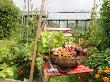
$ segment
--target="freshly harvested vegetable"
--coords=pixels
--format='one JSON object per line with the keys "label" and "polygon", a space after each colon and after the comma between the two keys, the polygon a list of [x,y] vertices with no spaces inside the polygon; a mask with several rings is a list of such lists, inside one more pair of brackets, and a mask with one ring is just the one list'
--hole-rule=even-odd
{"label": "freshly harvested vegetable", "polygon": [[63,47],[56,48],[52,49],[52,54],[56,56],[59,56],[59,58],[64,57],[68,57],[81,56],[86,56],[87,54],[87,50],[81,48],[80,46],[76,45],[66,44],[68,45],[66,45]]}

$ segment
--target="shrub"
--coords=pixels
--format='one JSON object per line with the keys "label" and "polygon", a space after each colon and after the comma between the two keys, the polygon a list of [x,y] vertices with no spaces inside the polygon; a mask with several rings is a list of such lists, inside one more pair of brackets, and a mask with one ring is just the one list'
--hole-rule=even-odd
{"label": "shrub", "polygon": [[102,30],[103,28],[103,37],[102,35],[103,40],[101,46],[101,47],[104,51],[106,48],[110,48],[110,0],[104,0],[104,4],[103,2],[101,10],[100,16],[101,14],[100,21],[100,26]]}
{"label": "shrub", "polygon": [[[102,80],[102,77],[108,77],[109,75],[106,74],[104,73],[103,75],[102,74],[100,79],[95,79],[93,78],[94,77],[94,74],[96,77],[97,75],[95,75],[95,74],[97,74],[97,72],[98,70],[105,70],[105,69],[109,69],[110,68],[110,49],[106,49],[104,52],[100,52],[100,53],[95,53],[89,57],[89,59],[86,61],[85,65],[89,66],[89,67],[94,69],[94,72],[90,75],[90,78],[93,78],[95,80],[95,82],[103,82],[103,81],[99,81],[99,80]],[[99,75],[98,75],[99,76]],[[107,75],[107,76],[106,75]]]}
{"label": "shrub", "polygon": [[9,35],[10,37],[12,30],[14,32],[16,29],[17,28],[19,27],[19,20],[20,10],[13,4],[12,0],[0,0],[0,39],[5,38],[9,38]]}

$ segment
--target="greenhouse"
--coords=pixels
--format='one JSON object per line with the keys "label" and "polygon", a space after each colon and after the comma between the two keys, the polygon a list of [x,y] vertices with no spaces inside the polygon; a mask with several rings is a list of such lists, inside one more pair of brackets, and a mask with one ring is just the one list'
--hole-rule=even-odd
{"label": "greenhouse", "polygon": [[0,0],[0,82],[110,82],[110,1],[108,0],[53,0]]}

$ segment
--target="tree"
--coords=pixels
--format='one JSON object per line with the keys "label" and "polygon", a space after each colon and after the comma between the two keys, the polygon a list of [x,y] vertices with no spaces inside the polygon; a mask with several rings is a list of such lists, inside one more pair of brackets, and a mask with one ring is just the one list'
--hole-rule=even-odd
{"label": "tree", "polygon": [[16,30],[18,28],[20,20],[19,19],[20,15],[19,17],[20,13],[19,7],[18,9],[14,4],[12,0],[0,0],[0,39],[7,38],[9,38],[11,34],[11,32]]}

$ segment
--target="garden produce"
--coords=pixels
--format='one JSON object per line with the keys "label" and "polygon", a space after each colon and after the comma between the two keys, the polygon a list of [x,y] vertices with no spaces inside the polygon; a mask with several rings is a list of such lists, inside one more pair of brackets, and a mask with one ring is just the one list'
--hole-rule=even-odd
{"label": "garden produce", "polygon": [[67,44],[62,47],[55,48],[51,50],[51,54],[50,57],[51,55],[51,60],[56,64],[63,67],[71,67],[79,65],[77,64],[82,64],[87,58],[88,55],[87,50],[83,49],[79,46],[74,44],[75,45],[69,44]]}
{"label": "garden produce", "polygon": [[62,47],[52,49],[52,54],[56,56],[59,56],[59,58],[64,57],[68,57],[81,56],[86,56],[87,54],[87,50],[86,49],[82,49],[80,46],[68,44],[67,45],[66,44],[64,48]]}
{"label": "garden produce", "polygon": [[20,75],[24,75],[24,70],[22,70],[24,69],[20,70]]}
{"label": "garden produce", "polygon": [[65,37],[63,33],[64,32],[58,32],[54,31],[56,32],[42,32],[40,40],[38,44],[39,48],[38,46],[38,51],[41,53],[48,53],[49,51],[49,49],[57,48],[63,46],[65,42],[71,43],[72,44],[78,42],[72,37]]}

